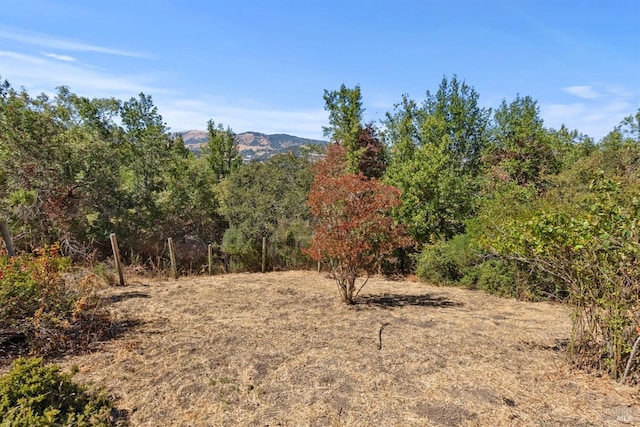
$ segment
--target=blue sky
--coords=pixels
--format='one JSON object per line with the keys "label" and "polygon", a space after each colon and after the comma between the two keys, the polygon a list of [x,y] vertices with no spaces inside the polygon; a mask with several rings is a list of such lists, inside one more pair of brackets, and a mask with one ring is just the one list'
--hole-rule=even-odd
{"label": "blue sky", "polygon": [[114,97],[125,100],[142,92],[152,96],[167,125],[174,131],[205,128],[209,118],[241,132],[285,133],[319,139],[328,116],[324,110],[323,91],[338,89],[340,85],[361,86],[367,121],[378,121],[406,94],[421,103],[427,90],[435,92],[443,76],[456,75],[478,91],[481,105],[492,108],[521,94],[537,99],[546,126],[557,128],[563,123],[599,140],[624,118],[640,109],[640,0],[466,0],[365,0],[165,0],[143,1],[1,0],[0,29],[0,76],[16,87],[24,87],[34,96],[42,92],[53,94],[56,86],[67,85],[76,94],[91,97]]}

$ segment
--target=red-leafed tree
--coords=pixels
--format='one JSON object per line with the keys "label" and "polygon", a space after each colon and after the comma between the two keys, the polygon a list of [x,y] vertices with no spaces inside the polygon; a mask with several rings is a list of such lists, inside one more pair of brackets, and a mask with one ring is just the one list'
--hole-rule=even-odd
{"label": "red-leafed tree", "polygon": [[374,178],[368,178],[363,174],[346,173],[345,149],[337,145],[331,145],[326,157],[315,165],[315,179],[308,196],[308,203],[316,220],[312,242],[307,252],[315,260],[328,262],[331,268],[331,276],[336,280],[343,302],[351,305],[366,282],[366,280],[358,287],[355,280],[364,273],[369,276],[385,258],[391,260],[390,256],[395,249],[413,245],[413,240],[406,236],[404,226],[397,224],[391,215],[391,209],[400,205],[400,190],[392,186],[386,185]]}

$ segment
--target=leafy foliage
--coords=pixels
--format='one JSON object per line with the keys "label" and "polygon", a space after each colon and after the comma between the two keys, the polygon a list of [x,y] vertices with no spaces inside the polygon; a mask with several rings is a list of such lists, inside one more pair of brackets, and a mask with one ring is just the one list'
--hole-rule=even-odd
{"label": "leafy foliage", "polygon": [[328,262],[331,267],[331,275],[336,280],[343,302],[351,305],[362,287],[357,288],[355,282],[361,271],[373,272],[383,259],[391,260],[390,256],[395,249],[409,246],[414,242],[406,236],[404,227],[397,224],[390,214],[392,209],[400,204],[400,191],[396,188],[383,184],[375,178],[369,179],[362,174],[346,173],[344,166],[346,162],[344,149],[337,145],[331,145],[326,158],[316,164],[315,171],[315,179],[308,197],[311,212],[316,219],[313,238],[308,252],[315,260]]}
{"label": "leafy foliage", "polygon": [[344,147],[348,170],[355,173],[358,169],[360,161],[361,151],[358,141],[358,137],[362,129],[363,116],[364,110],[362,106],[361,86],[357,85],[352,89],[347,88],[343,83],[338,91],[324,91],[325,110],[329,111],[329,120],[330,126],[323,128],[324,135],[334,142]]}
{"label": "leafy foliage", "polygon": [[494,257],[487,257],[474,245],[473,238],[467,234],[460,234],[447,241],[443,240],[424,246],[417,260],[416,274],[423,280],[438,284],[455,285],[461,285],[471,289],[480,289],[490,293],[505,296],[523,297],[524,290],[519,286],[518,271],[514,263]]}
{"label": "leafy foliage", "polygon": [[504,100],[495,113],[495,126],[493,130],[492,140],[485,153],[485,164],[491,171],[491,176],[495,179],[505,182],[515,182],[521,185],[531,184],[539,187],[545,175],[559,172],[560,165],[557,151],[554,146],[553,134],[544,128],[537,104],[531,97],[518,97],[508,105]]}
{"label": "leafy foliage", "polygon": [[[25,90],[17,91],[4,81],[0,93],[0,217],[8,223],[15,238],[14,242],[19,250],[30,251],[43,245],[60,242],[63,253],[79,260],[93,255],[102,256],[110,254],[109,233],[116,232],[124,255],[138,254],[142,257],[154,258],[162,253],[162,241],[171,236],[178,242],[195,242],[203,247],[210,242],[220,242],[226,225],[218,212],[219,202],[214,191],[219,179],[218,173],[187,151],[181,139],[170,134],[150,96],[143,94],[124,102],[113,99],[89,99],[72,94],[67,87],[61,87],[53,99],[43,95],[33,99]],[[230,163],[237,167],[237,156]]]}
{"label": "leafy foliage", "polygon": [[570,356],[577,365],[594,367],[608,371],[614,377],[621,375],[623,363],[636,337],[640,320],[637,316],[640,298],[640,284],[637,272],[640,265],[640,248],[638,188],[636,184],[625,188],[601,174],[594,176],[589,192],[573,199],[570,205],[559,203],[532,211],[526,219],[513,219],[502,225],[505,232],[487,239],[489,246],[504,257],[516,260],[557,278],[568,294],[568,300],[574,311],[574,330],[570,347]]}
{"label": "leafy foliage", "polygon": [[468,235],[459,235],[448,241],[440,241],[424,247],[418,259],[416,274],[423,279],[431,282],[443,284],[452,284],[460,281],[465,275],[468,268],[476,263],[477,254],[470,248]]}
{"label": "leafy foliage", "polygon": [[85,386],[75,383],[72,379],[72,374],[62,373],[57,365],[45,366],[42,359],[31,358],[27,359],[20,358],[14,362],[8,374],[0,378],[0,417],[3,425],[19,427],[50,426],[64,425],[69,426],[107,426],[126,425],[126,419],[119,418],[110,398],[104,394],[89,392]]}
{"label": "leafy foliage", "polygon": [[481,155],[488,138],[487,128],[489,112],[478,106],[478,94],[470,86],[459,82],[455,76],[450,81],[444,78],[436,94],[427,93],[427,97],[421,108],[406,96],[393,114],[387,113],[385,141],[391,145],[391,159],[385,175],[385,182],[402,189],[402,206],[394,210],[395,219],[407,226],[412,236],[420,243],[428,243],[450,238],[464,231],[466,220],[474,214],[477,204]]}
{"label": "leafy foliage", "polygon": [[281,268],[285,266],[308,266],[308,258],[302,255],[301,249],[307,245],[311,234],[310,215],[306,200],[306,194],[311,185],[312,175],[307,159],[290,153],[276,155],[264,162],[247,164],[232,172],[221,186],[222,212],[230,226],[225,232],[222,248],[224,252],[230,255],[237,268],[259,269],[261,264],[261,247],[263,237],[267,239],[269,248],[269,263],[272,268]]}
{"label": "leafy foliage", "polygon": [[203,148],[203,154],[216,180],[220,181],[236,169],[242,164],[242,159],[239,153],[236,136],[230,128],[225,129],[221,124],[216,125],[212,119],[207,123],[208,139],[206,144]]}

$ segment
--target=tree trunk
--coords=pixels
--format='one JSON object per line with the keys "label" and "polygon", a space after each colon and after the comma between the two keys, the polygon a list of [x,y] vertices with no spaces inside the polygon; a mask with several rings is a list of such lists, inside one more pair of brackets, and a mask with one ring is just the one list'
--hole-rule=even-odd
{"label": "tree trunk", "polygon": [[14,257],[16,254],[11,235],[6,221],[2,220],[0,223],[0,231],[2,235],[3,241],[4,239],[6,249],[9,256]]}
{"label": "tree trunk", "polygon": [[353,305],[355,303],[354,298],[354,294],[356,289],[355,286],[355,278],[350,277],[345,281],[346,289],[346,297],[344,302],[349,305]]}

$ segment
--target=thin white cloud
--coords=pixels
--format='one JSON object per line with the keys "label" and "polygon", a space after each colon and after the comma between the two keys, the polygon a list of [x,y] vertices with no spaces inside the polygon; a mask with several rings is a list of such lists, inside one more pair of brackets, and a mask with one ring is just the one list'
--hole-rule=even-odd
{"label": "thin white cloud", "polygon": [[0,39],[10,40],[53,49],[72,51],[89,52],[93,52],[119,56],[132,57],[138,58],[149,57],[147,55],[140,53],[89,44],[71,40],[67,40],[54,36],[37,33],[29,33],[22,31],[13,29],[9,30],[0,28]]}
{"label": "thin white cloud", "polygon": [[593,99],[597,98],[601,95],[590,86],[584,85],[586,86],[571,86],[563,88],[563,91],[579,97],[585,99]]}
{"label": "thin white cloud", "polygon": [[56,60],[67,62],[75,62],[78,60],[77,59],[71,56],[67,55],[61,55],[53,53],[44,53],[43,51],[43,55]]}
{"label": "thin white cloud", "polygon": [[[634,113],[640,105],[640,98],[633,93],[620,87],[609,87],[603,86],[598,91],[599,97],[583,97],[582,102],[566,103],[541,104],[541,112],[547,126],[557,129],[563,124],[571,129],[575,129],[592,137],[597,141],[605,136],[626,117]],[[590,93],[588,90],[582,95]],[[584,86],[590,88],[592,86]]]}
{"label": "thin white cloud", "polygon": [[256,131],[269,134],[282,133],[314,139],[323,139],[321,127],[327,123],[327,114],[324,110],[288,111],[270,109],[266,106],[258,106],[256,102],[249,101],[243,105],[233,105],[229,102],[222,99],[216,99],[212,102],[206,102],[198,100],[178,100],[156,101],[165,122],[175,131],[198,130],[204,130],[208,120],[212,119],[217,123],[230,127],[237,133],[248,131]]}
{"label": "thin white cloud", "polygon": [[23,86],[34,95],[41,92],[52,93],[59,86],[68,86],[74,92],[83,96],[92,97],[113,97],[125,99],[143,92],[154,95],[168,93],[169,91],[153,84],[156,79],[154,75],[121,75],[111,74],[98,69],[80,65],[76,62],[65,61],[49,56],[41,56],[37,57],[5,51],[0,51],[0,70],[1,76],[15,86]]}
{"label": "thin white cloud", "polygon": [[[37,65],[42,65],[46,63],[46,61],[42,59],[31,56],[9,51],[0,51],[0,57],[8,58],[19,61]],[[4,68],[5,64],[2,64]]]}
{"label": "thin white cloud", "polygon": [[62,48],[100,52],[114,53],[94,46],[69,43],[43,37],[9,35],[0,28],[0,37],[27,42],[51,49],[60,49],[55,53],[45,49],[35,56],[9,51],[0,51],[0,76],[16,86],[24,87],[34,96],[40,93],[54,94],[56,87],[64,85],[79,95],[89,97],[113,97],[124,100],[143,92],[151,95],[165,123],[174,131],[197,129],[204,130],[209,119],[230,127],[236,132],[253,131],[268,133],[285,133],[307,138],[322,139],[322,126],[327,124],[327,113],[322,109],[296,111],[276,108],[251,99],[227,99],[213,96],[174,99],[175,92],[156,83],[162,80],[162,73],[137,74],[133,75],[98,69],[63,52]]}

